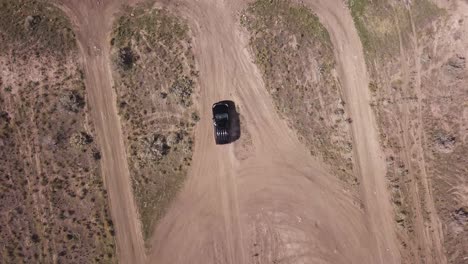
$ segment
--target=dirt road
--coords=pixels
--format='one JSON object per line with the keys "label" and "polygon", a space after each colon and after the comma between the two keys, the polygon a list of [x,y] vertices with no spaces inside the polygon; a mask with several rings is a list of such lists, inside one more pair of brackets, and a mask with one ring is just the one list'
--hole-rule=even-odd
{"label": "dirt road", "polygon": [[[355,263],[398,263],[399,258],[392,226],[391,209],[385,187],[384,168],[378,142],[377,130],[369,104],[368,83],[360,42],[347,9],[343,6],[342,1],[310,1],[312,6],[329,30],[337,50],[336,55],[349,109],[352,117],[358,169],[361,180],[366,209],[362,212],[353,202],[352,198],[344,192],[339,183],[318,164],[299,143],[294,134],[278,116],[256,68],[246,48],[248,43],[245,33],[238,28],[236,13],[240,7],[233,3],[206,0],[194,2],[181,3],[176,7],[188,20],[195,36],[194,47],[199,62],[201,93],[202,121],[198,128],[193,166],[187,184],[169,212],[156,228],[151,255],[147,258],[152,263]],[[239,104],[243,134],[250,134],[250,143],[241,141],[229,146],[217,146],[213,144],[211,123],[209,119],[211,103],[222,99],[231,99]]]}
{"label": "dirt road", "polygon": [[112,88],[112,80],[110,68],[108,35],[111,29],[112,14],[124,3],[118,1],[90,0],[79,1],[67,0],[61,0],[59,7],[65,11],[76,27],[75,31],[82,57],[82,63],[85,75],[85,81],[91,115],[96,129],[97,138],[100,145],[102,154],[101,169],[110,200],[110,209],[116,232],[117,252],[120,263],[145,263],[145,251],[140,224],[132,192],[125,148],[123,141],[121,127],[117,109],[115,92]]}
{"label": "dirt road", "polygon": [[[121,263],[367,263],[393,263],[399,261],[393,234],[388,199],[385,191],[383,166],[377,140],[376,128],[368,102],[367,78],[360,43],[348,11],[340,1],[309,1],[330,32],[334,43],[341,77],[353,123],[353,129],[357,161],[366,209],[362,211],[351,195],[342,188],[341,183],[312,158],[283,120],[279,118],[248,51],[246,34],[239,29],[237,14],[243,4],[226,1],[201,0],[169,4],[189,20],[194,36],[194,47],[199,65],[200,75],[202,120],[197,128],[193,165],[185,186],[167,214],[158,225],[152,240],[152,249],[146,257],[131,189],[128,168],[109,67],[108,34],[110,30],[111,15],[122,2],[116,1],[82,1],[62,0],[62,6],[77,26],[77,33],[83,57],[89,101],[103,155],[102,168],[111,203],[111,212],[115,223],[119,258]],[[234,145],[214,146],[210,117],[211,103],[223,99],[231,99],[237,103],[241,116],[242,136]]]}
{"label": "dirt road", "polygon": [[361,43],[348,9],[342,1],[333,1],[321,0],[315,1],[306,1],[313,9],[329,32],[331,37],[338,66],[339,75],[342,81],[348,110],[351,114],[352,120],[352,127],[355,150],[357,172],[360,177],[361,183],[362,198],[365,204],[368,223],[374,236],[379,258],[378,263],[399,263],[399,257],[397,241],[395,236],[392,209],[386,185],[384,156],[380,148],[378,128],[370,106],[370,95],[368,87],[369,82]]}

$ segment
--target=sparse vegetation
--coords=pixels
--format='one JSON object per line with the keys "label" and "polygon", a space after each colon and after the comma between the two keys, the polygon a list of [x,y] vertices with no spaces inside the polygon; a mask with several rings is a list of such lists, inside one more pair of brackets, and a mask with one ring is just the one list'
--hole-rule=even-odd
{"label": "sparse vegetation", "polygon": [[253,51],[255,60],[263,75],[266,86],[273,98],[279,111],[290,123],[292,128],[296,130],[300,138],[309,148],[312,154],[328,163],[338,177],[351,186],[357,187],[357,180],[353,173],[352,148],[352,142],[349,124],[351,120],[346,113],[345,103],[342,98],[340,85],[334,74],[335,63],[333,53],[333,49],[328,33],[315,15],[306,7],[281,0],[277,1],[257,0],[250,5],[241,16],[241,23],[250,33],[250,45]]}
{"label": "sparse vegetation", "polygon": [[[116,261],[115,255],[114,232],[107,205],[107,199],[100,173],[99,164],[91,155],[98,147],[92,139],[93,127],[86,119],[87,106],[84,86],[79,66],[73,63],[76,59],[74,35],[68,21],[59,10],[41,1],[24,0],[0,0],[0,68],[0,151],[0,225],[0,263],[112,263]],[[81,144],[79,149],[72,145],[73,141]],[[73,135],[80,139],[76,142]]]}
{"label": "sparse vegetation", "polygon": [[134,191],[143,226],[144,237],[149,238],[155,224],[164,214],[169,204],[183,184],[192,155],[193,139],[193,124],[200,119],[193,105],[197,75],[188,28],[181,19],[164,10],[143,6],[135,8],[128,8],[116,22],[111,41],[114,61],[114,76],[120,114],[122,118]]}
{"label": "sparse vegetation", "polygon": [[49,5],[45,5],[43,1],[37,0],[0,0],[0,13],[1,11],[0,22],[1,27],[0,34],[0,42],[5,45],[0,51],[0,54],[10,51],[20,56],[24,55],[24,50],[28,47],[34,46],[34,56],[40,56],[41,52],[54,53],[58,55],[76,48],[75,36],[70,23],[57,8],[53,8]]}
{"label": "sparse vegetation", "polygon": [[348,4],[363,46],[364,52],[370,73],[374,74],[376,65],[387,60],[392,60],[398,57],[400,49],[400,43],[406,46],[410,45],[410,41],[412,29],[412,23],[414,23],[416,28],[422,28],[443,12],[429,0],[416,0],[409,2],[386,0],[368,1],[370,0],[348,0]]}
{"label": "sparse vegetation", "polygon": [[426,0],[403,1],[383,0],[376,1],[360,0],[349,0],[349,6],[364,48],[368,70],[371,74],[371,82],[369,86],[373,100],[372,105],[378,120],[381,137],[381,143],[386,154],[388,179],[395,211],[395,221],[401,241],[401,250],[404,263],[413,263],[427,259],[437,260],[433,240],[428,242],[420,235],[423,231],[433,236],[438,236],[437,223],[430,217],[434,213],[430,204],[434,204],[443,226],[444,248],[446,256],[450,263],[462,263],[461,256],[466,255],[468,240],[461,238],[466,236],[466,224],[463,232],[454,214],[466,201],[462,198],[458,187],[467,183],[460,175],[466,175],[466,162],[461,161],[468,151],[465,145],[459,142],[463,135],[461,124],[466,121],[457,114],[467,110],[462,101],[466,99],[466,89],[462,83],[467,77],[465,69],[465,58],[459,54],[453,54],[457,44],[456,37],[467,33],[456,32],[453,26],[461,21],[454,18],[450,26],[445,25],[447,11],[438,8],[432,1]]}

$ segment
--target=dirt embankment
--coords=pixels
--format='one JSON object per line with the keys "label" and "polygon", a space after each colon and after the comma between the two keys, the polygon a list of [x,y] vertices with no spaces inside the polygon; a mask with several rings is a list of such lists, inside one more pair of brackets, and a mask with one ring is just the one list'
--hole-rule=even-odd
{"label": "dirt embankment", "polygon": [[99,162],[101,155],[99,146],[95,141],[94,126],[88,115],[89,111],[88,99],[84,85],[82,68],[75,63],[79,58],[73,30],[64,14],[52,6],[36,1],[17,1],[1,0],[0,5],[0,42],[2,46],[0,53],[0,149],[0,249],[0,263],[111,263],[116,262],[113,223],[110,217],[107,195],[101,176]]}
{"label": "dirt embankment", "polygon": [[351,6],[360,35],[366,49],[367,63],[372,79],[369,88],[372,93],[372,106],[378,118],[381,139],[386,155],[388,180],[395,212],[394,222],[397,227],[400,241],[400,248],[405,263],[463,263],[466,259],[468,245],[466,239],[466,210],[467,166],[462,157],[467,154],[466,101],[468,95],[464,83],[467,77],[465,59],[467,51],[465,16],[462,11],[465,5],[460,1],[459,6],[440,9],[430,1],[415,1],[407,5],[385,1],[374,4],[362,4],[366,1],[355,1],[355,6]]}

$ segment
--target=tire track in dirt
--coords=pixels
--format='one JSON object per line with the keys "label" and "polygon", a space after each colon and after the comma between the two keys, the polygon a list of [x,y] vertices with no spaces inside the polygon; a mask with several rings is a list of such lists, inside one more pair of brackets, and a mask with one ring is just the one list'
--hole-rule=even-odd
{"label": "tire track in dirt", "polygon": [[[424,95],[421,90],[421,71],[421,57],[422,49],[419,44],[419,41],[413,15],[411,9],[408,9],[411,23],[412,33],[412,40],[415,50],[413,57],[415,64],[415,68],[416,74],[415,78],[416,82],[414,87],[416,95],[418,99],[417,110],[417,117],[419,124],[416,129],[415,134],[416,152],[418,156],[418,162],[421,169],[421,182],[423,187],[420,195],[423,197],[418,201],[423,201],[421,205],[429,216],[429,221],[430,225],[425,225],[423,222],[417,229],[423,229],[423,238],[425,249],[425,255],[430,256],[426,263],[447,263],[447,260],[444,254],[443,243],[443,236],[441,230],[441,223],[436,211],[432,194],[432,190],[428,179],[427,168],[423,146],[426,145],[426,140],[424,134],[424,123],[422,111]],[[403,131],[411,131],[409,127]],[[410,169],[410,175],[414,171]]]}

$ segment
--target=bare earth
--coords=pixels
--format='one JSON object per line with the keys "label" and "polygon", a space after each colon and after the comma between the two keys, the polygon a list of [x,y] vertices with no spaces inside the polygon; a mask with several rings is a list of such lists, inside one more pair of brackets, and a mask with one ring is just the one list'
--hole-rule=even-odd
{"label": "bare earth", "polygon": [[[118,255],[121,263],[387,263],[399,263],[399,255],[393,230],[391,210],[385,185],[383,157],[379,148],[376,125],[369,105],[368,82],[361,45],[348,9],[339,1],[308,1],[330,33],[334,45],[341,78],[352,123],[357,172],[361,182],[364,210],[344,189],[340,182],[313,159],[284,121],[279,118],[248,51],[246,33],[241,31],[237,15],[245,3],[241,1],[216,1],[204,0],[169,4],[188,20],[194,35],[194,50],[199,64],[201,95],[200,103],[201,117],[196,133],[194,160],[185,186],[172,206],[156,228],[149,252],[145,252],[140,225],[131,189],[127,161],[109,66],[109,35],[112,15],[122,3],[106,1],[80,1],[62,0],[62,6],[75,24],[82,54],[91,111],[102,152],[102,169],[111,204],[111,212],[115,223]],[[236,102],[241,116],[242,135],[238,142],[225,146],[215,146],[213,139],[210,110],[212,102],[229,98]]]}

